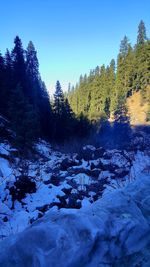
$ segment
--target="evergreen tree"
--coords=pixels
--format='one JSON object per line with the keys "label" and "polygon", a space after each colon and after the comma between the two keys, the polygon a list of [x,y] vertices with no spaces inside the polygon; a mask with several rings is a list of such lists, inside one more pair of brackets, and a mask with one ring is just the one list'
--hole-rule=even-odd
{"label": "evergreen tree", "polygon": [[33,108],[27,101],[23,93],[23,91],[20,85],[16,85],[18,86],[12,91],[11,98],[11,100],[9,104],[9,110],[12,128],[15,134],[16,134],[15,141],[15,145],[17,145],[22,146],[27,145],[27,146],[32,143],[32,141],[36,140],[36,139],[38,135],[38,128],[39,130],[38,123],[36,117],[36,113]]}
{"label": "evergreen tree", "polygon": [[0,54],[0,112],[3,113],[5,109],[5,100],[6,102],[5,95],[4,80],[4,70],[5,72],[4,63],[4,59],[1,53]]}
{"label": "evergreen tree", "polygon": [[42,137],[50,139],[52,136],[52,131],[53,119],[52,108],[51,106],[49,94],[48,95],[47,89],[44,82],[41,81],[40,84],[38,96],[38,111],[40,124],[40,128]]}
{"label": "evergreen tree", "polygon": [[3,79],[3,98],[2,96],[3,101],[2,105],[4,105],[3,114],[4,116],[8,117],[9,102],[10,100],[11,92],[13,88],[13,73],[12,60],[10,52],[9,52],[7,48],[6,53],[4,58],[4,62]]}
{"label": "evergreen tree", "polygon": [[53,109],[54,107],[54,113],[58,115],[59,116],[63,115],[62,114],[63,107],[64,103],[64,96],[59,80],[58,82],[57,80],[56,85],[54,96],[54,104]]}
{"label": "evergreen tree", "polygon": [[72,89],[71,88],[71,83],[69,83],[68,86],[68,93],[70,93]]}
{"label": "evergreen tree", "polygon": [[124,59],[126,57],[130,46],[129,40],[127,36],[125,35],[122,41],[121,40],[120,49],[120,54]]}
{"label": "evergreen tree", "polygon": [[19,83],[21,87],[24,92],[25,96],[26,94],[26,73],[25,56],[25,52],[23,48],[21,39],[17,36],[16,37],[14,41],[14,45],[15,44],[13,51],[12,49],[12,54],[13,68],[13,79],[14,87],[16,88]]}
{"label": "evergreen tree", "polygon": [[26,54],[26,68],[27,74],[31,81],[33,82],[39,80],[39,63],[37,57],[37,53],[35,49],[34,45],[32,41],[30,41],[27,47]]}
{"label": "evergreen tree", "polygon": [[142,45],[146,42],[147,38],[146,33],[146,28],[144,23],[143,20],[141,20],[138,27],[138,32],[137,41],[137,45]]}

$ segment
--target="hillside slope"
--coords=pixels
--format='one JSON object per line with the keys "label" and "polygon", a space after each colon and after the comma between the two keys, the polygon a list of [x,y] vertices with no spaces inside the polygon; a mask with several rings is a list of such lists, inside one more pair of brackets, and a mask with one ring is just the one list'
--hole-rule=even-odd
{"label": "hillside slope", "polygon": [[147,122],[146,119],[147,114],[148,110],[148,102],[146,101],[142,101],[142,97],[140,92],[135,92],[133,95],[128,98],[127,99],[128,114],[130,118],[130,121],[131,125],[150,125],[150,122]]}

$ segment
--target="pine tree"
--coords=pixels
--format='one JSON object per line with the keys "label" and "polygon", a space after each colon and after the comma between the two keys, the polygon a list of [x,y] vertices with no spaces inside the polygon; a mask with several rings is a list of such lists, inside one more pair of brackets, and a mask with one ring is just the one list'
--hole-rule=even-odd
{"label": "pine tree", "polygon": [[143,20],[141,20],[138,27],[138,32],[137,41],[137,45],[142,45],[146,42],[147,38],[146,33],[146,28],[144,23]]}
{"label": "pine tree", "polygon": [[42,137],[50,139],[52,135],[53,116],[52,109],[50,101],[50,98],[46,87],[44,82],[42,81],[41,80],[40,84],[38,96],[38,111],[40,124],[40,128]]}
{"label": "pine tree", "polygon": [[123,40],[121,42],[120,48],[120,52],[118,56],[117,65],[116,81],[115,86],[115,93],[116,97],[115,101],[115,105],[114,109],[118,109],[117,106],[119,105],[120,99],[125,102],[128,94],[128,92],[130,89],[130,77],[132,70],[131,66],[132,60],[130,56],[132,53],[132,49],[127,37],[125,36]]}
{"label": "pine tree", "polygon": [[14,41],[14,45],[15,43],[14,49],[12,51],[13,68],[14,74],[14,86],[17,86],[17,84],[20,84],[25,92],[26,78],[26,71],[25,62],[25,58],[24,56],[25,52],[22,45],[21,39],[17,36],[16,37]]}
{"label": "pine tree", "polygon": [[54,113],[58,115],[59,116],[61,116],[64,103],[64,95],[59,81],[57,81],[56,84],[54,96]]}
{"label": "pine tree", "polygon": [[36,139],[38,135],[38,131],[39,127],[38,126],[38,122],[36,117],[36,113],[33,108],[27,101],[23,93],[23,91],[20,85],[18,84],[16,88],[12,90],[11,99],[10,103],[9,104],[9,111],[10,115],[9,116],[11,120],[12,129],[14,132],[16,136],[15,141],[15,145],[17,145],[21,146],[28,145],[27,146],[32,143],[32,141],[36,140]]}
{"label": "pine tree", "polygon": [[4,69],[5,71],[4,66],[4,59],[1,53],[0,54],[0,111],[3,115],[5,108],[5,100],[6,102],[5,95],[4,80]]}
{"label": "pine tree", "polygon": [[70,93],[72,89],[71,88],[71,83],[69,83],[68,86],[68,95]]}
{"label": "pine tree", "polygon": [[4,111],[4,116],[8,117],[9,113],[8,115],[8,107],[10,99],[12,88],[13,90],[13,71],[12,60],[11,55],[8,49],[7,48],[4,59],[4,64],[3,81],[3,87],[4,91],[3,95]]}
{"label": "pine tree", "polygon": [[34,46],[32,42],[30,41],[27,47],[26,54],[26,66],[27,84],[27,95],[29,100],[31,104],[33,104],[38,108],[38,100],[41,96],[41,90],[40,85],[41,81],[40,80],[39,67],[39,63],[37,57],[37,53]]}
{"label": "pine tree", "polygon": [[30,41],[27,48],[26,53],[26,71],[28,76],[32,82],[37,81],[39,78],[39,63],[37,57],[37,53],[35,49],[34,44]]}
{"label": "pine tree", "polygon": [[129,40],[127,36],[125,35],[122,41],[121,40],[120,49],[120,54],[124,59],[126,57],[130,46]]}

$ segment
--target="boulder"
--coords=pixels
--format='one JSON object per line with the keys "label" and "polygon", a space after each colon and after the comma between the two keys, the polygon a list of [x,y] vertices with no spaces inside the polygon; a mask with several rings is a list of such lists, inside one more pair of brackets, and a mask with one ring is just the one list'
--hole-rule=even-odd
{"label": "boulder", "polygon": [[21,176],[19,176],[14,184],[9,190],[10,190],[10,194],[12,197],[12,198],[13,204],[15,200],[22,201],[20,200],[24,199],[27,193],[35,193],[36,191],[36,184],[31,177],[23,175]]}
{"label": "boulder", "polygon": [[50,180],[51,184],[53,184],[55,186],[59,186],[60,182],[60,178],[56,175],[52,175]]}
{"label": "boulder", "polygon": [[105,149],[101,147],[99,148],[97,148],[94,152],[94,159],[97,159],[103,157],[104,153],[105,153]]}
{"label": "boulder", "polygon": [[69,168],[73,166],[78,166],[79,164],[77,161],[71,160],[67,158],[65,158],[60,164],[60,170],[65,171]]}
{"label": "boulder", "polygon": [[118,168],[120,169],[116,169],[114,173],[116,179],[117,178],[122,178],[128,175],[129,174],[129,170],[124,168]]}
{"label": "boulder", "polygon": [[94,155],[96,148],[92,146],[88,145],[88,146],[83,147],[79,155],[78,154],[78,158],[79,160],[84,159],[86,161],[88,161],[94,159]]}

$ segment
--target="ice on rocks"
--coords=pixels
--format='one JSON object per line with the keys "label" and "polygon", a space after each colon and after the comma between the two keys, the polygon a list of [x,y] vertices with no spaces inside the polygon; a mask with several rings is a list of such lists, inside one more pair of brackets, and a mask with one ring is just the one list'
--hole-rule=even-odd
{"label": "ice on rocks", "polygon": [[150,262],[149,250],[150,242],[150,221],[148,205],[149,201],[150,183],[150,177],[145,175],[123,189],[115,190],[93,204],[89,204],[85,201],[84,209],[72,211],[70,210],[52,211],[48,212],[45,216],[23,232],[15,236],[8,238],[0,243],[0,267],[14,266],[23,267],[48,267],[56,266],[71,267],[80,267],[113,266],[132,267],[143,261],[142,267],[147,267]]}

